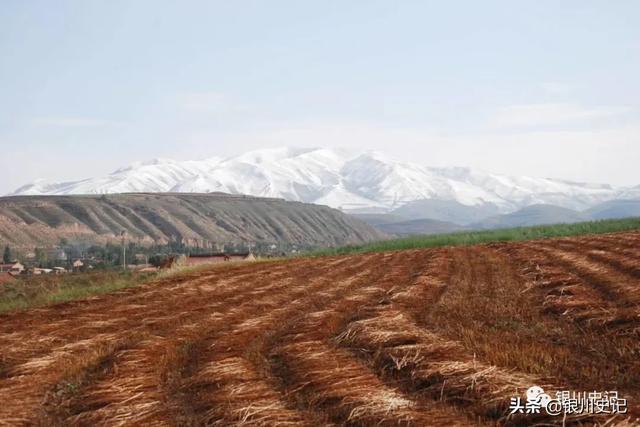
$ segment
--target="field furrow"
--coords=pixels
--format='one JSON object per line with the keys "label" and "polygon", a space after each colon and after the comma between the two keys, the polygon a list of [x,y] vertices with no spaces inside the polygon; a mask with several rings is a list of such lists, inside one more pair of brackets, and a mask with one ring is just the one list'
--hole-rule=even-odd
{"label": "field furrow", "polygon": [[[224,425],[243,424],[262,424],[277,417],[292,423],[306,422],[312,425],[312,417],[288,410],[279,393],[274,387],[273,380],[266,369],[262,347],[269,334],[279,327],[286,324],[292,314],[304,309],[320,297],[336,294],[346,285],[339,280],[340,276],[355,277],[369,261],[369,256],[346,266],[335,266],[321,276],[316,271],[308,270],[292,278],[286,285],[288,292],[272,292],[262,301],[249,303],[248,306],[234,311],[235,317],[223,318],[225,325],[193,343],[201,349],[191,368],[192,374],[185,380],[182,394],[193,396],[188,404],[196,422]],[[246,405],[246,395],[254,395],[257,406],[248,411]],[[240,365],[242,372],[236,370]]]}
{"label": "field furrow", "polygon": [[[558,425],[631,425],[640,414],[640,260],[640,232],[434,249],[421,249],[216,266],[157,279],[126,290],[83,300],[0,315],[0,425],[15,425],[294,426],[344,425],[349,426],[529,425],[535,423]],[[510,400],[536,384],[552,395],[556,390],[616,390],[629,400],[628,414],[616,417],[586,415],[561,418],[540,414],[510,414]]]}
{"label": "field furrow", "polygon": [[585,242],[578,242],[574,240],[560,240],[556,243],[559,248],[580,256],[584,256],[594,263],[615,270],[616,273],[629,276],[627,281],[636,287],[640,278],[640,259],[634,251],[630,250],[621,250],[616,247],[614,243],[609,244]]}
{"label": "field furrow", "polygon": [[[270,295],[284,294],[291,282],[291,278],[276,274],[271,274],[269,279],[257,284],[249,291],[254,297],[249,299],[244,293],[247,276],[241,275],[231,281],[219,281],[214,284],[202,283],[214,293],[211,300],[205,293],[186,305],[189,309],[180,311],[177,307],[173,311],[173,316],[167,319],[162,335],[157,335],[149,339],[117,361],[118,370],[112,372],[91,386],[76,398],[76,414],[70,417],[68,421],[88,423],[96,420],[117,418],[130,423],[146,423],[167,424],[172,415],[169,411],[172,407],[183,406],[171,400],[173,395],[167,382],[168,377],[183,366],[171,366],[169,371],[164,364],[157,364],[159,355],[176,353],[197,345],[205,332],[222,330],[234,322],[239,323],[257,308],[263,306]],[[306,265],[289,270],[289,274],[299,271],[314,272],[315,270]],[[152,321],[157,332],[159,325]],[[138,369],[141,365],[150,369]],[[262,299],[255,296],[262,293]],[[77,408],[87,408],[81,412]],[[223,294],[215,291],[225,290]],[[336,265],[343,263],[337,260]],[[146,390],[145,394],[139,391]]]}
{"label": "field furrow", "polygon": [[555,260],[555,264],[575,275],[588,286],[599,291],[605,300],[613,307],[612,314],[601,319],[607,323],[619,325],[630,331],[636,331],[640,320],[640,280],[628,273],[619,269],[614,265],[606,263],[582,253],[574,246],[569,247],[561,243],[555,243],[552,247],[546,245],[542,250]]}
{"label": "field furrow", "polygon": [[[440,254],[431,257],[424,271],[407,286],[392,296],[389,304],[377,307],[364,318],[350,322],[334,340],[369,362],[381,378],[397,382],[401,388],[409,393],[454,406],[448,410],[454,414],[456,410],[468,413],[469,418],[488,423],[514,421],[508,410],[510,399],[521,394],[533,384],[543,386],[545,390],[558,390],[558,386],[545,383],[545,379],[521,372],[488,364],[472,355],[458,342],[444,339],[433,332],[418,326],[412,318],[420,318],[420,312],[411,301],[421,301],[425,306],[436,305],[450,286],[442,280],[448,270],[451,255]],[[478,282],[481,272],[471,272],[470,277],[473,282]],[[537,417],[537,422],[544,421],[543,417]],[[549,416],[547,422],[552,421]]]}
{"label": "field furrow", "polygon": [[[398,254],[384,263],[384,271],[378,266],[377,277],[369,277],[340,299],[322,309],[305,313],[296,323],[297,327],[279,337],[280,344],[273,348],[272,353],[274,368],[279,374],[286,390],[292,395],[295,390],[296,405],[327,415],[329,421],[339,424],[370,425],[435,425],[446,421],[451,425],[466,425],[469,420],[433,403],[418,402],[395,387],[385,384],[360,360],[336,346],[332,338],[349,318],[379,305],[385,304],[397,283],[407,282],[413,273],[410,268],[398,264]],[[409,266],[421,265],[425,257],[417,253],[410,254],[414,261]]]}
{"label": "field furrow", "polygon": [[599,280],[596,272],[583,269],[570,254],[566,254],[556,249],[550,249],[538,244],[530,244],[508,248],[508,256],[522,266],[520,272],[530,281],[526,290],[538,294],[546,312],[566,317],[588,324],[592,322],[624,325],[628,322],[633,322],[635,317],[634,308],[630,308],[626,301],[618,299],[616,292],[619,288],[618,283],[613,283],[607,278],[603,281]]}

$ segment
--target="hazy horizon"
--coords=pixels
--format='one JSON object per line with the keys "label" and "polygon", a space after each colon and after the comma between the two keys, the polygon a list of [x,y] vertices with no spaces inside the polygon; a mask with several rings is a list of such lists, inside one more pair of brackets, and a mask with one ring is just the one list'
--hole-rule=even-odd
{"label": "hazy horizon", "polygon": [[104,175],[131,163],[156,158],[187,160],[218,156],[228,157],[256,149],[285,146],[378,150],[395,159],[430,166],[468,166],[498,174],[521,175],[628,186],[640,185],[637,165],[640,155],[640,30],[636,20],[640,4],[630,1],[505,2],[406,2],[394,5],[383,1],[302,3],[289,1],[236,3],[193,1],[177,3],[144,1],[85,2],[64,0],[49,8],[36,1],[7,1],[0,6],[0,148],[0,194],[6,194],[34,180],[69,181]]}

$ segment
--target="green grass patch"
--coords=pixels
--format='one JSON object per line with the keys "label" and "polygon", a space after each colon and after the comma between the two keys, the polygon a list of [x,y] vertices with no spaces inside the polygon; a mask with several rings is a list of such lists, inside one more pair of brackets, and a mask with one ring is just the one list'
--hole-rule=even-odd
{"label": "green grass patch", "polygon": [[602,220],[568,224],[561,224],[478,231],[458,232],[445,234],[422,236],[413,236],[404,238],[380,241],[364,244],[324,249],[312,252],[311,256],[337,255],[359,253],[379,252],[408,249],[480,244],[493,242],[529,240],[590,234],[599,234],[640,229],[640,218],[627,218],[612,220]]}
{"label": "green grass patch", "polygon": [[155,277],[156,273],[142,273],[116,270],[85,273],[79,273],[60,275],[51,275],[20,277],[15,281],[0,285],[0,313],[17,310],[21,310],[58,303],[82,299],[97,295],[109,293],[137,285]]}

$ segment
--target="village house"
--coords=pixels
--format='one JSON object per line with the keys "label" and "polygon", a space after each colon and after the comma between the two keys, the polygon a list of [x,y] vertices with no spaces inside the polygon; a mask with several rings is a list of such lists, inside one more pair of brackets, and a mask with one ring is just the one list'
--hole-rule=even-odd
{"label": "village house", "polygon": [[34,267],[34,268],[29,269],[28,272],[29,273],[33,275],[37,275],[50,274],[54,271],[53,269],[43,268]]}
{"label": "village house", "polygon": [[63,267],[54,267],[53,269],[53,273],[57,275],[62,274],[68,273],[67,272],[67,270]]}
{"label": "village house", "polygon": [[13,262],[15,263],[0,264],[0,273],[5,272],[6,272],[13,275],[18,275],[24,272],[25,270],[25,266],[19,262]]}
{"label": "village house", "polygon": [[250,252],[245,253],[223,253],[201,254],[194,254],[186,256],[186,265],[190,266],[195,265],[210,263],[216,263],[234,261],[251,261],[255,260],[255,256]]}

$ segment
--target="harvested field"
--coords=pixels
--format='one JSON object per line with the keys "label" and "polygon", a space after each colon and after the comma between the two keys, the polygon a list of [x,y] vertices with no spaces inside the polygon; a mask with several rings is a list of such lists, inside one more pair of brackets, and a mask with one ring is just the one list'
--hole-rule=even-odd
{"label": "harvested field", "polygon": [[[261,263],[220,266],[160,279],[120,291],[83,300],[0,315],[0,425],[117,425],[308,426],[331,425],[367,426],[490,425],[635,425],[640,413],[640,232],[619,233],[530,241],[296,259]],[[555,391],[616,391],[628,401],[628,414],[555,417],[544,414],[509,414],[510,398],[521,397],[535,384],[553,396]]]}

